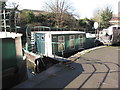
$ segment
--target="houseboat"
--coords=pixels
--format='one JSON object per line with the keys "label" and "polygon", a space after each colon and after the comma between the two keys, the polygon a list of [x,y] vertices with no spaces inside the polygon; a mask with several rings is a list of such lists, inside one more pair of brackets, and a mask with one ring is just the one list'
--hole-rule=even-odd
{"label": "houseboat", "polygon": [[26,48],[24,49],[25,53],[25,54],[30,61],[34,63],[37,63],[39,57],[39,61],[42,62],[42,63],[44,67],[44,60],[43,60],[40,58],[47,57],[52,58],[59,61],[66,61],[66,58],[65,60],[64,55],[77,51],[79,51],[84,49],[89,48],[94,46],[94,42],[95,36],[91,36],[90,38],[90,34],[86,34],[85,32],[79,31],[62,31],[60,28],[59,30],[54,28],[54,30],[52,30],[52,28],[44,26],[28,26],[26,30],[26,38],[27,36]]}

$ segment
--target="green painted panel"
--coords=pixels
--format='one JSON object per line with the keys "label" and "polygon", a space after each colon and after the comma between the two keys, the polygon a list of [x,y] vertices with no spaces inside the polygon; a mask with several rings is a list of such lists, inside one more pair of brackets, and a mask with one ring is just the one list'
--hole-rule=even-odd
{"label": "green painted panel", "polygon": [[[74,43],[75,47],[76,48],[72,49],[71,50],[78,50],[79,48],[83,48],[83,46],[80,46],[80,42],[81,42],[79,38],[79,36],[80,34],[75,34],[75,36]],[[84,43],[86,36],[85,38],[85,34],[82,34],[80,35],[83,35],[83,41]],[[70,39],[66,40],[69,42],[68,45],[70,51],[70,44]],[[68,36],[68,38],[69,38],[69,37]]]}
{"label": "green painted panel", "polygon": [[11,38],[10,39],[6,38],[4,39],[2,39],[2,70],[9,69],[7,68],[13,67],[17,67],[17,62],[16,53],[15,40]]}
{"label": "green painted panel", "polygon": [[79,42],[80,43],[79,35],[75,35],[75,48],[78,49],[80,48]]}
{"label": "green painted panel", "polygon": [[84,47],[85,49],[94,47],[94,42],[95,38],[86,38],[84,42]]}
{"label": "green painted panel", "polygon": [[35,39],[37,47],[37,51],[42,54],[45,54],[45,34],[37,33],[35,35]]}
{"label": "green painted panel", "polygon": [[78,35],[75,35],[75,49],[79,49],[79,45],[80,41]]}
{"label": "green painted panel", "polygon": [[58,51],[58,44],[54,42],[58,42],[58,35],[52,35],[52,43],[53,41],[52,46],[52,53],[54,54],[55,52],[55,55]]}
{"label": "green painted panel", "polygon": [[65,35],[65,50],[69,50],[70,45],[69,44],[69,35]]}
{"label": "green painted panel", "polygon": [[[58,42],[58,36],[64,36],[65,38],[65,47],[64,52],[69,52],[78,50],[80,48],[79,44],[80,46],[79,42],[80,44],[80,39],[78,38],[79,34],[69,34],[65,35],[67,34],[64,34],[60,35],[52,35],[52,42]],[[74,42],[75,48],[73,49],[70,48],[70,37],[69,39],[70,35],[74,35],[75,37]],[[54,48],[55,54],[61,53],[59,52],[58,51],[58,44],[54,44]],[[85,38],[86,38],[84,33],[83,35],[82,33],[83,37],[83,44],[85,42]],[[52,51],[53,49],[53,44],[52,46]],[[81,48],[82,48],[82,47],[81,46]]]}

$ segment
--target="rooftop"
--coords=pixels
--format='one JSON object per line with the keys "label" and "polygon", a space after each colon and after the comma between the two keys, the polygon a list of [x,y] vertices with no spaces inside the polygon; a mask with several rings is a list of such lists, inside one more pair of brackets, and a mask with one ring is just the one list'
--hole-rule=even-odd
{"label": "rooftop", "polygon": [[112,23],[117,23],[117,25],[120,21],[120,12],[117,14],[115,14],[113,15],[111,20],[109,21]]}

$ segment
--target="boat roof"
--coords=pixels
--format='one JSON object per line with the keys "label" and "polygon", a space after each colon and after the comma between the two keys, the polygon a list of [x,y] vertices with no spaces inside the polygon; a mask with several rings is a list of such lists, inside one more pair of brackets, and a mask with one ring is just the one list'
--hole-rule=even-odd
{"label": "boat roof", "polygon": [[10,32],[12,33],[8,32],[0,32],[0,38],[10,38],[21,37],[22,35],[23,34],[16,33]]}
{"label": "boat roof", "polygon": [[82,34],[80,33],[84,34],[86,32],[78,31],[34,31],[34,33],[38,33],[49,34]]}
{"label": "boat roof", "polygon": [[86,34],[86,38],[95,38],[96,37],[95,34],[87,33]]}

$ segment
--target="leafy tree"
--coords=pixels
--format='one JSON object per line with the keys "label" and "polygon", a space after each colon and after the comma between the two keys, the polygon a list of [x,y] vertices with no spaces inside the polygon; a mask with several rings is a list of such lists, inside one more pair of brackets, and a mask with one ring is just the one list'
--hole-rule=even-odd
{"label": "leafy tree", "polygon": [[35,22],[37,22],[44,26],[50,26],[54,27],[55,25],[55,17],[54,13],[50,13],[46,14],[40,14],[37,16],[35,16]]}
{"label": "leafy tree", "polygon": [[82,19],[80,19],[79,22],[79,26],[80,28],[84,28],[86,32],[94,31],[93,30],[93,28],[94,20],[86,18]]}
{"label": "leafy tree", "polygon": [[42,14],[37,15],[39,16],[35,16],[35,22],[37,22],[41,24],[42,25],[44,25],[46,22],[46,15]]}
{"label": "leafy tree", "polygon": [[19,17],[19,21],[18,21],[21,26],[25,25],[26,23],[27,25],[26,16],[26,11],[22,10],[24,11],[20,11]]}
{"label": "leafy tree", "polygon": [[101,19],[100,26],[103,30],[103,28],[108,28],[110,26],[110,22],[109,21],[111,20],[113,13],[111,10],[112,9],[109,9],[108,7],[106,8],[105,9],[101,14]]}
{"label": "leafy tree", "polygon": [[47,16],[47,21],[46,19],[47,26],[54,27],[55,27],[55,22],[56,24],[55,18],[55,14],[53,13],[49,13],[45,16]]}
{"label": "leafy tree", "polygon": [[31,23],[34,22],[35,16],[34,14],[31,10],[27,12],[26,15],[26,19],[27,23]]}
{"label": "leafy tree", "polygon": [[79,26],[82,27],[86,27],[86,19],[80,19],[79,22]]}
{"label": "leafy tree", "polygon": [[78,26],[78,20],[74,17],[72,16],[74,15],[70,15],[68,12],[68,14],[64,14],[63,17],[64,17],[64,21],[61,23],[63,23],[63,27],[66,28],[77,28]]}
{"label": "leafy tree", "polygon": [[97,22],[99,23],[99,29],[108,28],[110,26],[110,22],[109,22],[111,19],[113,14],[112,10],[108,7],[107,6],[104,10],[100,9],[102,10],[96,10],[95,14],[94,12],[94,17],[92,19]]}

